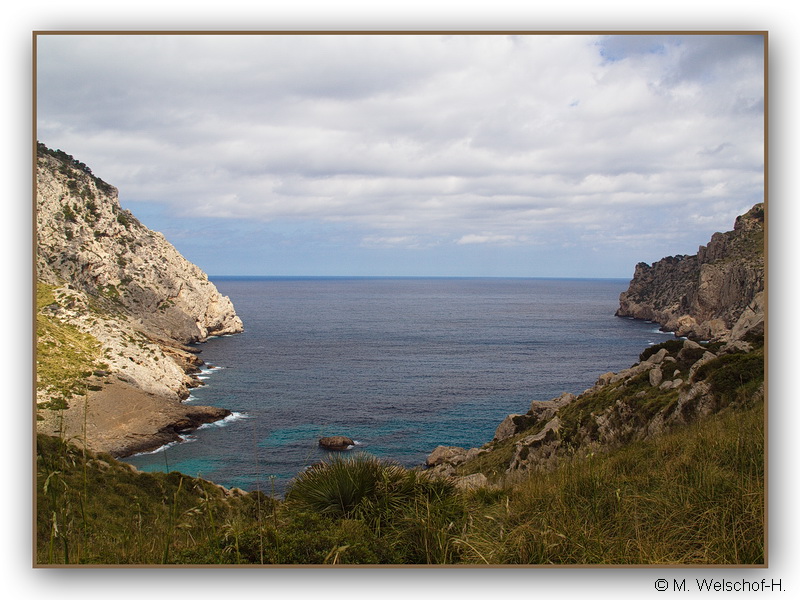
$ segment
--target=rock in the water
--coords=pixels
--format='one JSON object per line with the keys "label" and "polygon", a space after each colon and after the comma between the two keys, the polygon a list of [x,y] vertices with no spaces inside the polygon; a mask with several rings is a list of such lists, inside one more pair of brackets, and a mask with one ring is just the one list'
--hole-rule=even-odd
{"label": "rock in the water", "polygon": [[324,448],[330,450],[336,450],[338,451],[345,450],[349,447],[355,444],[354,440],[345,436],[332,436],[319,439],[319,445]]}

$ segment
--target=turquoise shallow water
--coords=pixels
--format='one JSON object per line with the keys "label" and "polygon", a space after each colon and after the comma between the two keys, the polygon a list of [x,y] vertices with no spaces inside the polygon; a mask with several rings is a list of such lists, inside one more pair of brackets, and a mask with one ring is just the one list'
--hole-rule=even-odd
{"label": "turquoise shallow water", "polygon": [[578,393],[591,386],[599,374],[632,366],[645,346],[668,339],[654,324],[613,317],[626,280],[335,278],[213,278],[222,293],[230,296],[246,327],[243,334],[212,339],[201,345],[203,359],[215,368],[204,371],[205,386],[193,391],[191,402],[228,407],[235,415],[224,423],[206,426],[187,436],[186,442],[127,460],[143,470],[175,470],[207,478],[224,485],[281,494],[295,473],[328,455],[316,445],[319,437],[342,434],[359,441],[358,449],[411,466],[420,464],[437,444],[477,447],[490,440],[498,424],[509,413],[524,413],[532,400],[548,400],[565,391]]}

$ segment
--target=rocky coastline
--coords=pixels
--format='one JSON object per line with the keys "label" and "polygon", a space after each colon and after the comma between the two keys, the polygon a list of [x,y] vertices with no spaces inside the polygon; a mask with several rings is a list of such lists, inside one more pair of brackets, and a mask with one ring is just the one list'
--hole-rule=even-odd
{"label": "rocky coastline", "polygon": [[427,457],[424,467],[431,473],[452,479],[458,486],[466,489],[494,485],[528,472],[553,470],[563,460],[587,456],[639,440],[644,440],[728,409],[749,405],[764,398],[765,275],[764,270],[764,205],[758,204],[736,220],[734,231],[714,234],[707,247],[702,245],[697,255],[668,257],[651,265],[639,263],[628,289],[621,294],[618,315],[658,322],[664,331],[675,332],[675,338],[645,350],[630,368],[600,375],[594,385],[580,394],[565,393],[549,401],[534,401],[526,413],[509,415],[498,425],[493,439],[479,448],[439,446]]}
{"label": "rocky coastline", "polygon": [[37,361],[36,415],[38,431],[84,442],[91,450],[106,452],[118,457],[149,450],[180,439],[180,434],[231,414],[227,409],[183,404],[191,389],[204,384],[197,376],[203,364],[197,344],[213,336],[235,334],[244,330],[229,298],[222,296],[199,268],[185,259],[161,234],[148,229],[119,204],[118,190],[95,176],[87,166],[61,151],[53,151],[40,144],[38,149],[36,191]]}
{"label": "rocky coastline", "polygon": [[[67,155],[40,146],[37,168],[37,355],[36,430],[80,442],[93,451],[124,457],[179,441],[184,433],[231,415],[228,409],[184,404],[192,388],[203,385],[197,375],[204,364],[197,344],[213,336],[240,333],[244,328],[229,299],[221,295],[203,271],[186,260],[162,235],[148,229],[120,206],[116,189],[94,176],[86,166]],[[717,234],[693,256],[670,256],[650,265],[638,263],[628,289],[620,295],[619,316],[655,321],[678,338],[644,351],[636,364],[620,372],[602,374],[591,388],[579,394],[566,393],[546,402],[534,401],[526,413],[510,415],[498,425],[493,440],[479,448],[437,447],[424,465],[432,472],[455,480],[460,487],[480,487],[495,479],[537,469],[550,469],[567,456],[583,455],[658,434],[707,416],[745,399],[730,396],[714,374],[730,372],[749,389],[750,398],[763,395],[765,303],[764,242],[764,205],[758,204],[737,219],[732,231]],[[340,450],[353,444],[343,437],[321,445]]]}
{"label": "rocky coastline", "polygon": [[667,257],[650,265],[643,263],[637,264],[629,288],[621,294],[617,315],[653,321],[660,324],[663,330],[673,332],[678,336],[698,340],[725,340],[741,338],[746,332],[760,326],[763,330],[765,296],[764,277],[764,204],[758,204],[737,218],[732,231],[714,234],[708,244],[700,247],[696,255],[682,255]]}

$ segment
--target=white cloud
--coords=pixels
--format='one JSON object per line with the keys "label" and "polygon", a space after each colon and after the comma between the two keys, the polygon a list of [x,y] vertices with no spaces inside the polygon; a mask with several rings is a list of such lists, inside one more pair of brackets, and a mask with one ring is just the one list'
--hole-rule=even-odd
{"label": "white cloud", "polygon": [[526,242],[527,238],[523,236],[519,236],[502,234],[467,234],[458,239],[456,243],[460,245],[471,244],[495,244],[504,245],[522,242]]}
{"label": "white cloud", "polygon": [[39,41],[39,138],[72,153],[121,190],[124,202],[153,201],[168,206],[170,214],[253,221],[338,223],[359,229],[362,246],[506,245],[532,239],[561,244],[599,227],[609,241],[625,245],[624,227],[657,227],[691,213],[699,216],[686,227],[729,226],[721,216],[760,200],[763,188],[763,78],[760,37],[726,36],[284,36],[42,36]]}

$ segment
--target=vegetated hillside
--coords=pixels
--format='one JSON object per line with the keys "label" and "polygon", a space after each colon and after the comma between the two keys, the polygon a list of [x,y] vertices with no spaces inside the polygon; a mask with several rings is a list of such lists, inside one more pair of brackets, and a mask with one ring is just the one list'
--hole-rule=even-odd
{"label": "vegetated hillside", "polygon": [[460,490],[451,480],[413,471],[362,454],[345,454],[298,476],[285,501],[271,498],[258,491],[243,493],[176,473],[139,473],[109,456],[86,453],[55,438],[40,435],[38,448],[36,564],[266,564],[642,564],[764,564],[764,469],[763,402],[756,400],[669,433],[582,458],[566,457],[553,470],[505,479],[502,484]]}
{"label": "vegetated hillside", "polygon": [[499,484],[531,472],[548,471],[557,468],[564,460],[588,456],[639,441],[654,438],[721,412],[735,412],[764,400],[764,352],[762,335],[754,334],[744,340],[701,345],[689,340],[671,340],[644,350],[636,364],[620,372],[601,375],[595,385],[577,396],[568,393],[549,401],[534,401],[527,413],[510,415],[498,426],[493,440],[480,448],[438,447],[426,460],[432,472],[451,477],[465,486]]}
{"label": "vegetated hillside", "polygon": [[51,437],[40,436],[38,449],[37,564],[142,564],[739,564],[764,564],[764,340],[756,333],[744,341],[699,345],[687,340],[672,340],[645,350],[632,368],[601,376],[597,384],[579,396],[565,395],[551,403],[535,402],[527,415],[512,415],[499,426],[495,440],[477,450],[440,448],[430,456],[431,468],[410,470],[363,454],[333,453],[329,460],[297,475],[284,500],[268,497],[269,490],[242,492],[181,475],[140,473],[106,455],[95,455]]}
{"label": "vegetated hillside", "polygon": [[644,263],[637,264],[629,289],[621,294],[618,316],[628,316],[659,322],[666,331],[675,331],[676,335],[705,340],[735,340],[759,325],[763,328],[764,312],[764,204],[756,204],[751,210],[737,218],[732,231],[714,234],[707,246],[701,246],[696,256],[682,255],[664,258],[651,266]]}
{"label": "vegetated hillside", "polygon": [[229,411],[185,406],[179,404],[200,381],[193,376],[202,364],[195,349],[185,345],[216,335],[240,332],[243,326],[228,298],[221,295],[200,269],[186,260],[160,234],[149,230],[118,204],[117,190],[93,175],[87,166],[61,151],[54,151],[38,144],[36,195],[37,248],[36,252],[37,286],[37,401],[39,430],[84,439],[91,448],[123,454],[175,440],[177,431],[224,417]]}

